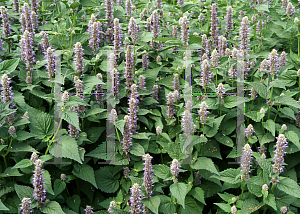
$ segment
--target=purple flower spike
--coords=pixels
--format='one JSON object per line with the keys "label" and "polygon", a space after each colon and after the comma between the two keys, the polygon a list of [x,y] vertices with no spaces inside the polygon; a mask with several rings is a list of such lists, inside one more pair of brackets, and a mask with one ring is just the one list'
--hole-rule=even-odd
{"label": "purple flower spike", "polygon": [[46,55],[45,57],[47,62],[46,69],[48,71],[47,73],[49,77],[49,81],[52,81],[55,74],[55,61],[54,48],[53,50],[50,46],[47,50]]}
{"label": "purple flower spike", "polygon": [[30,209],[31,203],[31,198],[25,198],[25,196],[22,200],[22,203],[20,205],[21,207],[20,208],[21,214],[29,214],[33,212],[34,211]]}
{"label": "purple flower spike", "polygon": [[123,146],[123,152],[125,152],[125,158],[130,161],[129,153],[130,149],[130,145],[131,146],[133,145],[131,140],[132,140],[131,126],[131,122],[130,117],[129,115],[125,115],[124,119],[125,121],[124,131],[122,144]]}
{"label": "purple flower spike", "polygon": [[252,124],[249,124],[247,128],[245,130],[245,135],[247,138],[248,139],[252,138],[251,137],[255,132],[253,127]]}
{"label": "purple flower spike", "polygon": [[9,38],[7,37],[11,36],[11,27],[8,16],[7,8],[3,6],[2,5],[0,9],[1,11],[2,24],[1,26],[3,30],[4,39],[5,38]]}
{"label": "purple flower spike", "polygon": [[89,47],[91,47],[93,51],[93,52],[96,56],[98,49],[99,51],[100,35],[100,30],[101,26],[100,22],[91,22],[91,20],[88,27],[89,31],[88,31],[91,37],[89,40]]}
{"label": "purple flower spike", "polygon": [[140,75],[139,80],[139,86],[137,86],[141,89],[147,90],[146,89],[145,84],[145,80],[146,78],[142,75]]}
{"label": "purple flower spike", "polygon": [[148,154],[145,154],[142,158],[143,161],[146,161],[142,164],[144,165],[143,171],[144,170],[143,186],[145,187],[145,191],[147,192],[147,196],[145,197],[149,198],[152,194],[153,180],[153,171],[151,161],[154,158]]}
{"label": "purple flower spike", "polygon": [[131,210],[130,208],[129,213],[134,214],[140,214],[141,210],[141,206],[142,202],[141,201],[141,190],[139,184],[135,183],[134,183],[130,189],[131,191],[130,204]]}
{"label": "purple flower spike", "polygon": [[286,8],[286,11],[287,15],[291,16],[295,13],[295,9],[291,2],[289,2]]}
{"label": "purple flower spike", "polygon": [[179,18],[179,23],[181,26],[181,39],[183,43],[183,46],[186,47],[188,46],[189,36],[189,22],[186,16]]}
{"label": "purple flower spike", "polygon": [[126,51],[125,58],[126,58],[125,65],[125,71],[126,87],[127,89],[131,89],[130,88],[133,83],[134,76],[133,71],[133,55],[132,51],[133,47],[132,45],[129,45]]}
{"label": "purple flower spike", "polygon": [[174,86],[173,84],[173,89],[179,91],[180,90],[179,75],[178,74],[174,74],[174,78],[173,82]]}
{"label": "purple flower spike", "polygon": [[114,14],[112,8],[112,0],[105,0],[106,12],[106,18],[108,21],[107,20],[107,25],[108,27],[112,27],[114,16]]}
{"label": "purple flower spike", "polygon": [[167,112],[166,114],[170,121],[171,120],[175,118],[174,114],[175,115],[174,101],[174,97],[172,92],[168,92],[170,93],[167,96]]}
{"label": "purple flower spike", "polygon": [[287,55],[285,51],[283,51],[280,56],[279,63],[280,61],[279,66],[284,67],[286,64],[286,59]]}
{"label": "purple flower spike", "polygon": [[138,32],[138,25],[136,23],[135,19],[132,17],[131,17],[129,22],[128,29],[128,33],[131,37],[134,44],[135,43],[137,42]]}
{"label": "purple flower spike", "polygon": [[277,50],[273,49],[271,53],[269,55],[269,75],[273,75],[277,74],[279,66],[279,62]]}
{"label": "purple flower spike", "polygon": [[115,18],[114,21],[114,49],[117,53],[118,52],[121,50],[122,42],[122,32],[121,27],[119,23],[119,19],[117,18]]}
{"label": "purple flower spike", "polygon": [[21,38],[20,42],[21,52],[21,58],[26,64],[26,68],[29,70],[33,70],[33,65],[32,65],[35,61],[35,56],[34,58],[35,53],[33,50],[33,40],[31,35],[29,31],[26,30]]}
{"label": "purple flower spike", "polygon": [[227,6],[225,20],[226,18],[226,31],[227,33],[231,32],[231,31],[233,27],[233,21],[232,8],[231,6]]}
{"label": "purple flower spike", "polygon": [[43,205],[46,198],[46,192],[45,185],[46,183],[44,182],[43,173],[44,169],[42,169],[43,162],[39,159],[37,159],[35,163],[35,167],[33,180],[34,192],[33,196],[35,197],[35,201],[36,200],[40,203],[39,207],[40,209]]}
{"label": "purple flower spike", "polygon": [[113,210],[110,208],[114,207],[112,208],[117,208],[117,205],[115,201],[111,201],[109,207],[108,211],[109,213],[110,214],[114,214]]}
{"label": "purple flower spike", "polygon": [[204,89],[210,84],[212,75],[211,77],[210,67],[209,63],[207,59],[205,59],[202,63],[201,68],[202,72],[201,70],[201,80],[203,89]]}
{"label": "purple flower spike", "polygon": [[204,100],[200,105],[200,110],[198,110],[198,114],[200,117],[201,124],[205,124],[206,123],[207,113],[208,115],[209,111],[207,111],[208,106]]}
{"label": "purple flower spike", "polygon": [[124,171],[124,175],[126,179],[129,178],[130,172],[130,171],[129,167],[123,167]]}
{"label": "purple flower spike", "polygon": [[188,108],[187,110],[186,108],[182,116],[182,129],[184,133],[185,136],[187,137],[191,136],[192,133],[194,128],[194,125],[191,112],[190,109],[192,108]]}
{"label": "purple flower spike", "polygon": [[179,182],[178,181],[177,177],[179,173],[179,169],[181,166],[181,164],[179,163],[177,159],[173,159],[171,166],[170,164],[170,169],[173,176],[173,182],[175,183]]}
{"label": "purple flower spike", "polygon": [[147,51],[145,51],[147,50],[143,51],[142,59],[142,63],[143,71],[144,71],[148,70],[149,62]]}
{"label": "purple flower spike", "polygon": [[132,97],[129,101],[129,107],[128,109],[130,118],[131,126],[130,124],[132,133],[136,134],[137,120],[138,120],[137,115],[138,110],[136,109],[138,108],[137,104],[137,100],[133,98]]}
{"label": "purple flower spike", "polygon": [[284,134],[280,134],[277,138],[276,136],[277,141],[275,146],[273,147],[277,149],[274,151],[273,151],[275,154],[273,160],[273,172],[276,173],[282,173],[284,168],[284,166],[282,166],[282,164],[284,161],[284,155],[286,154],[285,149],[288,148],[288,144],[287,139],[286,139]]}
{"label": "purple flower spike", "polygon": [[240,171],[244,173],[245,174],[241,175],[241,179],[247,181],[250,179],[250,174],[249,176],[251,166],[252,152],[251,148],[249,144],[245,144],[244,149],[243,147],[243,152],[241,160],[241,167],[244,168]]}
{"label": "purple flower spike", "polygon": [[125,4],[126,10],[126,15],[128,15],[127,20],[129,20],[132,15],[132,4],[131,0],[126,0]]}
{"label": "purple flower spike", "polygon": [[46,55],[47,51],[47,50],[50,46],[48,39],[48,35],[45,31],[41,31],[40,34],[42,37],[42,47],[44,55]]}
{"label": "purple flower spike", "polygon": [[244,16],[241,22],[240,35],[240,48],[242,56],[242,57],[246,56],[248,51],[249,51],[249,41],[250,43],[249,34],[250,29],[249,28],[249,23],[250,23],[247,16]]}
{"label": "purple flower spike", "polygon": [[[103,88],[102,84],[97,84],[99,85],[96,85],[95,95],[96,99],[97,100],[99,105],[103,105],[103,100],[104,96],[103,92]],[[97,76],[99,80],[103,81],[102,76],[102,75],[103,74],[99,73],[95,76]]]}
{"label": "purple flower spike", "polygon": [[91,210],[93,210],[92,206],[86,205],[86,206],[85,210],[84,208],[85,214],[90,214],[95,213]]}
{"label": "purple flower spike", "polygon": [[[75,46],[74,49],[74,63],[76,67],[76,71],[78,76],[84,71],[83,60],[84,60],[83,55],[84,55],[82,46],[80,42],[78,42],[73,46]],[[83,74],[81,76],[85,76]]]}
{"label": "purple flower spike", "polygon": [[211,23],[210,34],[213,39],[213,44],[215,44],[217,40],[218,37],[217,26],[219,22],[219,21],[217,17],[218,7],[216,3],[213,3],[211,6]]}

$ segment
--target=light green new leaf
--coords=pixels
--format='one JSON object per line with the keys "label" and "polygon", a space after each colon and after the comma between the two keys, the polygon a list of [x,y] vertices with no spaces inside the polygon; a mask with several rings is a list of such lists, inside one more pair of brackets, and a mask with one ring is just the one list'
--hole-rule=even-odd
{"label": "light green new leaf", "polygon": [[224,107],[229,108],[235,108],[233,107],[237,106],[237,96],[235,95],[229,95],[231,96],[226,96],[224,99]]}
{"label": "light green new leaf", "polygon": [[81,130],[79,126],[79,118],[76,112],[74,112],[70,110],[64,110],[66,111],[62,111],[62,119],[63,119],[67,122],[75,127],[80,131]]}
{"label": "light green new leaf", "polygon": [[300,198],[300,188],[298,184],[293,180],[289,178],[280,176],[279,179],[279,183],[276,185],[278,189],[284,192],[289,195],[293,196],[297,198]]}
{"label": "light green new leaf", "polygon": [[267,120],[267,121],[263,123],[264,128],[271,132],[274,137],[275,137],[275,122],[272,120],[271,119]]}
{"label": "light green new leaf", "polygon": [[229,213],[230,211],[231,213],[231,206],[229,204],[221,203],[213,203],[218,206],[224,211]]}
{"label": "light green new leaf", "polygon": [[185,207],[185,199],[187,192],[187,188],[185,184],[180,182],[176,183],[173,183],[170,187],[170,191],[174,197],[178,200],[183,207],[184,209]]}
{"label": "light green new leaf", "polygon": [[59,203],[55,201],[51,201],[49,202],[45,205],[45,206],[41,208],[41,212],[43,213],[50,214],[65,214],[62,209]]}
{"label": "light green new leaf", "polygon": [[95,178],[95,174],[93,168],[89,165],[76,165],[78,164],[74,165],[74,169],[72,171],[73,174],[77,177],[81,179],[90,183],[98,189]]}
{"label": "light green new leaf", "polygon": [[158,214],[158,209],[160,205],[160,197],[158,196],[152,196],[154,197],[150,197],[150,199],[143,199],[142,201],[144,205],[150,209],[153,213]]}
{"label": "light green new leaf", "polygon": [[275,198],[276,197],[272,194],[268,194],[268,196],[266,197],[264,197],[264,202],[270,206],[276,211],[277,211],[276,203]]}
{"label": "light green new leaf", "polygon": [[20,59],[21,58],[17,58],[17,59],[4,60],[4,61],[0,63],[0,72],[3,73],[5,73],[2,71],[6,71],[9,74],[13,72],[17,67],[19,63]]}

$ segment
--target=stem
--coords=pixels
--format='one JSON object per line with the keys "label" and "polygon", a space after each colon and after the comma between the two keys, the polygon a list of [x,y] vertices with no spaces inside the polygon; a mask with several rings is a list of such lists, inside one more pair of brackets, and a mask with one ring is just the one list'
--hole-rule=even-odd
{"label": "stem", "polygon": [[[298,62],[300,58],[300,39],[298,35]],[[297,30],[299,35],[299,27],[297,24]]]}
{"label": "stem", "polygon": [[291,43],[292,38],[291,35],[291,31],[290,34],[290,53],[291,51],[291,47],[292,41]]}
{"label": "stem", "polygon": [[242,189],[241,198],[240,198],[242,201],[244,189],[244,179],[242,182]]}
{"label": "stem", "polygon": [[[204,153],[205,145],[203,141],[202,152],[202,157],[204,157]],[[203,125],[203,136],[204,134],[204,123]]]}
{"label": "stem", "polygon": [[[273,90],[273,86],[272,85],[271,91],[270,104],[273,104],[271,102]],[[269,105],[268,120],[270,117],[270,113],[271,105]],[[273,74],[272,81],[274,80],[274,76]]]}
{"label": "stem", "polygon": [[115,125],[115,129],[117,133],[117,135],[119,142],[121,142],[120,139],[116,126]]}
{"label": "stem", "polygon": [[274,188],[275,187],[274,184],[272,184],[271,190],[273,194]]}
{"label": "stem", "polygon": [[3,154],[3,156],[5,166],[5,170],[7,167],[7,163],[6,158]]}
{"label": "stem", "polygon": [[267,206],[265,205],[263,214],[265,214],[267,209]]}
{"label": "stem", "polygon": [[66,190],[69,197],[71,197],[67,188],[66,186]]}
{"label": "stem", "polygon": [[275,122],[277,116],[281,106],[281,103],[277,109],[278,112],[277,112],[275,116],[274,121]]}
{"label": "stem", "polygon": [[83,118],[81,118],[82,126],[82,133],[84,130],[84,123]]}

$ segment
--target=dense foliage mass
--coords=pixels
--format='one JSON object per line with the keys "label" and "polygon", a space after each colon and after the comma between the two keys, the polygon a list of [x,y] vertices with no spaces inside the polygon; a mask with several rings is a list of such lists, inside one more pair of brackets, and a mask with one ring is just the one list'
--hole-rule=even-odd
{"label": "dense foliage mass", "polygon": [[[300,3],[295,0],[226,0],[163,1],[133,0],[60,0],[0,0],[1,35],[0,44],[1,101],[0,108],[1,121],[0,136],[0,213],[47,213],[51,214],[94,213],[170,214],[229,213],[298,213],[300,206],[300,188],[299,184],[300,162],[298,156],[300,149],[300,35],[299,31]],[[107,134],[111,124],[113,128],[113,135]],[[113,103],[108,95],[113,90]],[[114,135],[115,145],[108,139]]]}

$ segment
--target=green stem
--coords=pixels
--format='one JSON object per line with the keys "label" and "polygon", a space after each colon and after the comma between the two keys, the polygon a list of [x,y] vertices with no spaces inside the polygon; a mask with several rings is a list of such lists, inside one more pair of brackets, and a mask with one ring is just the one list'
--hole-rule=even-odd
{"label": "green stem", "polygon": [[62,116],[59,123],[59,124],[55,133],[51,140],[51,141],[50,145],[49,143],[46,150],[45,155],[47,154],[49,149],[52,144],[52,142],[55,142],[53,141],[57,134],[62,123]]}
{"label": "green stem", "polygon": [[290,53],[291,51],[291,46],[292,42],[291,31],[290,33]]}
{"label": "green stem", "polygon": [[263,214],[265,214],[267,209],[267,205],[265,205]]}
{"label": "green stem", "polygon": [[274,191],[274,187],[275,187],[272,183],[272,185],[271,190],[273,194]]}
{"label": "green stem", "polygon": [[119,142],[121,142],[120,139],[117,128],[116,129],[116,125],[115,128]]}
{"label": "green stem", "polygon": [[300,75],[298,79],[299,91],[298,89],[299,92],[297,96],[297,102],[299,100],[300,92]]}
{"label": "green stem", "polygon": [[6,157],[3,155],[3,156],[5,167],[6,170],[8,168],[7,165]]}
{"label": "green stem", "polygon": [[[298,35],[298,62],[300,59],[300,39]],[[297,30],[299,35],[299,27],[297,24]]]}
{"label": "green stem", "polygon": [[66,186],[66,190],[69,197],[71,197],[67,188]]}
{"label": "green stem", "polygon": [[[271,105],[272,96],[273,91],[273,87],[272,85],[271,92],[270,103]],[[269,106],[268,119],[270,118],[270,112],[271,106],[270,104]],[[274,79],[274,74],[272,77],[272,82]]]}
{"label": "green stem", "polygon": [[244,179],[242,182],[242,191],[240,200],[244,199],[243,198],[244,188]]}
{"label": "green stem", "polygon": [[277,116],[281,106],[281,103],[277,109],[277,112],[275,116],[274,121],[275,122]]}
{"label": "green stem", "polygon": [[82,131],[83,133],[84,131],[84,121],[82,117],[81,119]]}
{"label": "green stem", "polygon": [[[203,141],[202,152],[202,157],[204,157],[204,155],[205,145]],[[204,123],[203,125],[203,136],[204,134]]]}

